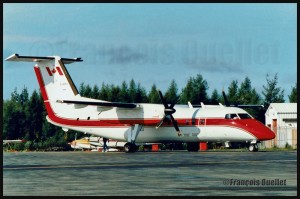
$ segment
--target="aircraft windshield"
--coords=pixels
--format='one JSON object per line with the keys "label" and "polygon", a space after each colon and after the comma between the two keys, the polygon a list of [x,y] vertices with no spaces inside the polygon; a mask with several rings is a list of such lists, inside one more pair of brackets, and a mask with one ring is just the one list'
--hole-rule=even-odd
{"label": "aircraft windshield", "polygon": [[230,113],[232,114],[227,114],[225,115],[225,119],[251,119],[252,118],[249,114],[245,113],[238,113],[240,114]]}
{"label": "aircraft windshield", "polygon": [[238,114],[241,120],[242,119],[251,119],[252,118],[249,114],[245,113],[240,113]]}
{"label": "aircraft windshield", "polygon": [[227,114],[225,115],[225,119],[238,119],[238,118],[237,114],[233,113],[231,114]]}

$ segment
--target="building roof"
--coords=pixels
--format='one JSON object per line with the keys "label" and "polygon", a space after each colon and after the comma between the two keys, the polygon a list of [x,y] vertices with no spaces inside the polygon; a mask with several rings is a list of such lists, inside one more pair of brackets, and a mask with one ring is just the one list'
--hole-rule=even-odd
{"label": "building roof", "polygon": [[271,103],[269,107],[268,106],[268,111],[271,108],[275,109],[274,110],[277,114],[280,113],[297,113],[297,103]]}

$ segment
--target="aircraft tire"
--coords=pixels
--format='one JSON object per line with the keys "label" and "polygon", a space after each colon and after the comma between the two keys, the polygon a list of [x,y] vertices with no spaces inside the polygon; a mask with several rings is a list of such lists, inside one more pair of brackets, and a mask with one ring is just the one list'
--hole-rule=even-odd
{"label": "aircraft tire", "polygon": [[138,147],[134,144],[128,142],[128,144],[127,142],[124,146],[124,150],[127,154],[128,153],[136,152],[137,148]]}
{"label": "aircraft tire", "polygon": [[259,145],[255,144],[255,152],[259,151],[258,150],[258,146]]}
{"label": "aircraft tire", "polygon": [[250,144],[248,148],[249,151],[252,152],[257,152],[258,151],[258,147],[257,144]]}
{"label": "aircraft tire", "polygon": [[199,149],[199,143],[197,142],[191,142],[187,143],[187,150],[190,152],[197,152]]}

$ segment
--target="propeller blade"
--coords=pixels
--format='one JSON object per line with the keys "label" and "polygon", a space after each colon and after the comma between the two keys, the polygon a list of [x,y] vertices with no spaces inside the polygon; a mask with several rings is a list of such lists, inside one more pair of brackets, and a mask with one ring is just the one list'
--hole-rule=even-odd
{"label": "propeller blade", "polygon": [[160,98],[165,108],[168,108],[168,105],[163,96],[160,90],[158,90]]}
{"label": "propeller blade", "polygon": [[178,133],[179,132],[180,132],[177,122],[172,115],[170,115],[173,125]]}
{"label": "propeller blade", "polygon": [[224,91],[223,89],[222,94],[223,94],[224,102],[227,107],[231,105],[230,104]]}
{"label": "propeller blade", "polygon": [[166,117],[166,114],[161,120],[156,127],[157,130],[163,123]]}
{"label": "propeller blade", "polygon": [[173,109],[173,107],[176,106],[174,105],[178,103],[181,97],[182,96],[178,96],[175,101],[171,104],[169,108]]}

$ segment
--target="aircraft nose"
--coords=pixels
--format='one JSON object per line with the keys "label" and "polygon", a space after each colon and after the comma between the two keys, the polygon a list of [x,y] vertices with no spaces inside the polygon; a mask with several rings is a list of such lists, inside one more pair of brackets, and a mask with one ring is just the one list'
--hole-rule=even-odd
{"label": "aircraft nose", "polygon": [[269,128],[261,123],[262,122],[256,121],[256,124],[254,129],[253,130],[254,135],[260,140],[270,140],[275,138],[275,133]]}
{"label": "aircraft nose", "polygon": [[240,121],[244,129],[246,130],[254,136],[255,136],[257,140],[261,141],[266,140],[270,140],[275,138],[275,133],[269,128],[259,121],[258,121],[254,119],[245,119]]}
{"label": "aircraft nose", "polygon": [[265,126],[264,135],[265,133],[265,138],[266,140],[270,140],[275,138],[275,133],[269,128]]}

